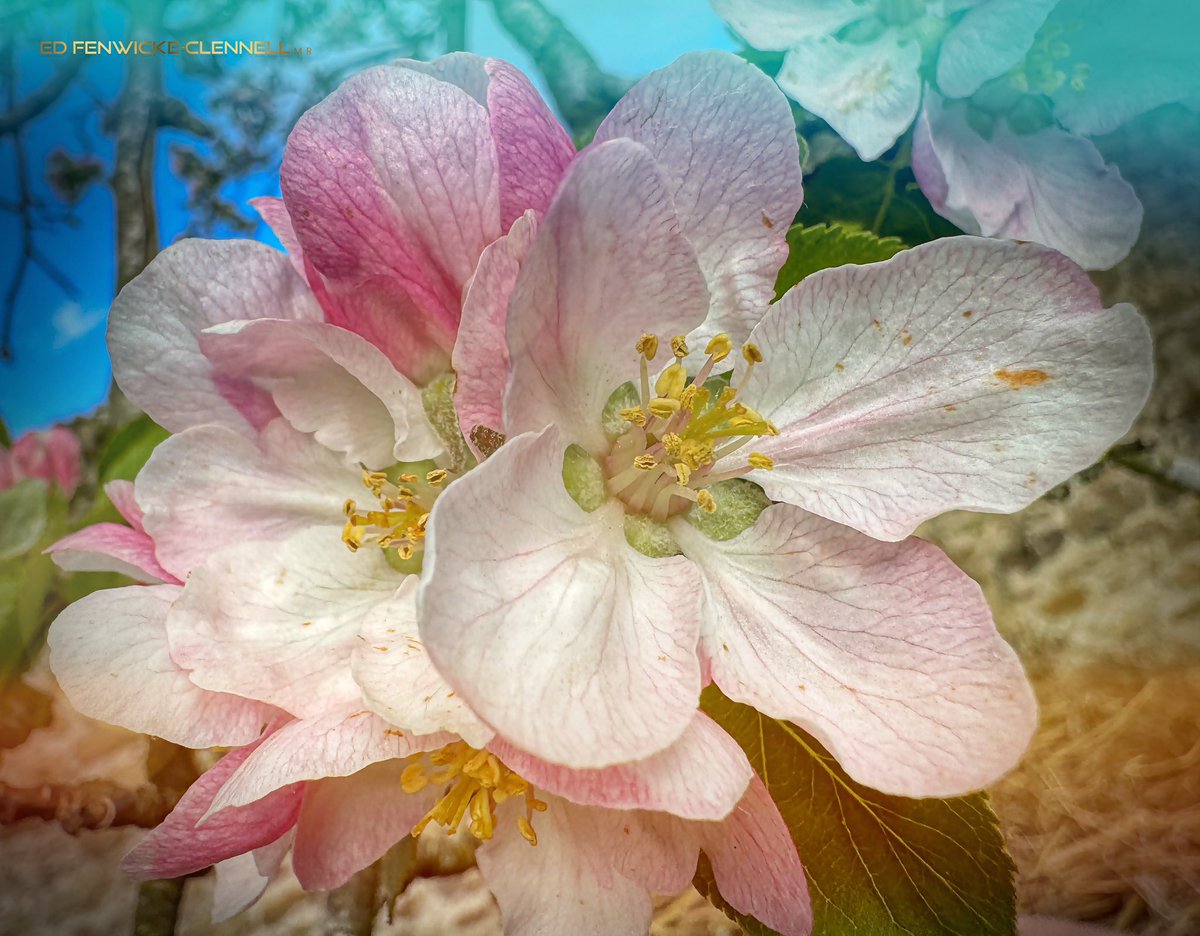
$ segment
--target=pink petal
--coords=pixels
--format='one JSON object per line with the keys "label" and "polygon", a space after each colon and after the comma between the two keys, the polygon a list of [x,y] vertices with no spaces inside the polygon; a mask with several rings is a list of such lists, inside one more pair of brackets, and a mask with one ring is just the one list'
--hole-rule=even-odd
{"label": "pink petal", "polygon": [[170,815],[144,838],[124,859],[121,866],[125,873],[139,880],[176,877],[195,872],[226,859],[246,853],[274,842],[292,828],[300,811],[303,786],[298,784],[278,790],[250,805],[226,810],[197,826],[226,780],[255,749],[261,741],[230,752],[192,784]]}
{"label": "pink petal", "polygon": [[497,159],[485,110],[457,87],[411,69],[383,66],[357,73],[299,120],[288,139],[281,171],[282,192],[305,256],[323,280],[328,321],[358,333],[381,349],[404,375],[422,384],[446,369],[458,323],[461,293],[484,247],[500,235]]}
{"label": "pink petal", "polygon": [[942,239],[904,252],[883,263],[824,270],[807,278],[770,309],[752,334],[767,362],[755,371],[745,399],[778,425],[780,436],[755,440],[755,449],[775,459],[776,469],[751,474],[774,500],[786,501],[881,539],[900,540],[925,519],[954,508],[1011,513],[1092,462],[1127,430],[1147,395],[1151,378],[1150,342],[1145,324],[1129,305],[1103,310],[1096,289],[1078,267],[1046,248],[962,237]]}
{"label": "pink petal", "polygon": [[81,451],[78,437],[70,430],[60,427],[55,427],[45,432],[28,432],[17,440],[9,454],[9,464],[14,480],[33,478],[54,482],[67,497],[71,497],[79,483]]}
{"label": "pink petal", "polygon": [[712,335],[725,330],[742,341],[773,296],[776,275],[787,254],[785,234],[802,202],[803,190],[795,124],[788,100],[762,70],[726,52],[692,52],[641,80],[617,105],[596,131],[595,142],[627,137],[645,145],[656,160],[677,212],[682,231],[694,247],[710,291],[709,320],[691,339],[701,349]]}
{"label": "pink petal", "polygon": [[135,498],[133,481],[124,480],[113,480],[104,484],[104,490],[110,501],[121,515],[132,528],[140,532],[144,532],[142,511]]}
{"label": "pink petal", "polygon": [[247,434],[261,418],[262,392],[244,381],[222,379],[198,347],[198,334],[205,328],[227,320],[266,317],[320,322],[323,313],[284,255],[259,243],[241,240],[184,240],[163,250],[116,298],[110,314],[108,335],[115,379],[129,399],[172,433],[201,424],[221,425]]}
{"label": "pink petal", "polygon": [[258,737],[263,725],[278,712],[258,702],[198,688],[170,656],[164,622],[168,611],[182,590],[173,585],[126,587],[95,592],[64,608],[51,627],[48,638],[51,668],[71,703],[84,714],[193,748],[244,744]]}
{"label": "pink petal", "polygon": [[509,301],[519,270],[531,247],[536,229],[536,215],[531,211],[516,220],[508,234],[489,245],[484,251],[463,302],[462,320],[452,358],[456,379],[454,401],[460,424],[469,445],[478,457],[482,455],[471,439],[470,432],[478,425],[499,432],[502,426],[502,398],[508,378],[510,359],[504,337]]}
{"label": "pink petal", "polygon": [[307,890],[330,890],[344,883],[355,873],[378,859],[393,845],[408,835],[436,800],[438,792],[431,788],[421,794],[409,795],[401,789],[402,762],[391,761],[372,765],[346,778],[321,780],[307,785],[299,818],[293,856],[293,868],[302,887]]}
{"label": "pink petal", "polygon": [[506,339],[514,369],[505,400],[505,432],[513,435],[555,424],[565,429],[573,440],[596,452],[608,448],[599,420],[606,401],[617,387],[638,375],[635,344],[642,333],[685,334],[703,321],[709,300],[695,252],[681,233],[670,196],[647,148],[626,139],[594,145],[573,164],[553,203],[517,279],[510,304]]}
{"label": "pink petal", "polygon": [[967,123],[962,106],[946,106],[934,95],[928,95],[915,131],[913,170],[935,209],[965,231],[992,237],[1034,241],[1058,250],[1088,269],[1108,269],[1124,258],[1137,240],[1143,215],[1141,202],[1115,166],[1109,166],[1091,141],[1055,127],[1017,136],[1003,122],[997,125],[990,139],[984,139]]}
{"label": "pink petal", "polygon": [[717,887],[724,900],[737,910],[751,916],[782,936],[807,936],[812,932],[813,918],[805,874],[789,831],[761,780],[755,775],[742,800],[727,819],[720,823],[706,823],[700,845],[710,859]]}
{"label": "pink petal", "polygon": [[751,529],[729,541],[711,541],[682,521],[673,526],[679,543],[701,568],[705,591],[702,649],[711,661],[712,677],[727,695],[754,706],[767,716],[794,721],[819,738],[854,779],[885,792],[912,797],[959,795],[988,785],[1016,764],[1037,725],[1034,698],[1017,657],[998,634],[979,587],[934,546],[914,538],[898,543],[883,543],[785,504],[770,506]]}
{"label": "pink petal", "polygon": [[60,568],[69,571],[114,571],[143,583],[183,583],[165,569],[157,561],[153,541],[143,532],[115,523],[100,523],[82,529],[61,539],[46,550]]}
{"label": "pink petal", "polygon": [[350,553],[334,529],[315,528],[283,540],[264,550],[258,543],[229,548],[191,571],[184,593],[172,608],[166,623],[173,654],[198,686],[267,701],[301,717],[317,715],[340,703],[356,704],[361,694],[351,677],[350,659],[364,615],[394,592],[399,576],[388,564],[379,549]]}
{"label": "pink petal", "polygon": [[489,460],[451,485],[435,504],[428,526],[424,579],[418,599],[422,637],[432,661],[478,716],[515,745],[540,758],[576,768],[602,767],[652,755],[674,743],[693,719],[699,692],[699,665],[695,653],[699,613],[696,574],[681,557],[653,560],[634,551],[624,540],[621,510],[611,504],[587,515],[567,494],[561,480],[564,439],[555,427],[507,441]]}
{"label": "pink petal", "polygon": [[283,199],[271,196],[262,196],[248,200],[249,204],[254,208],[270,228],[283,246],[294,269],[303,277],[307,277],[306,268],[302,250]]}
{"label": "pink petal", "polygon": [[224,810],[256,802],[278,790],[303,782],[335,777],[348,777],[373,764],[439,748],[456,739],[448,734],[421,736],[399,731],[365,710],[344,707],[315,717],[290,721],[264,741],[227,781],[208,809],[208,814],[220,815]]}
{"label": "pink petal", "polygon": [[400,460],[417,460],[436,456],[443,447],[425,416],[420,391],[394,368],[381,351],[353,332],[325,323],[262,319],[229,322],[207,329],[201,337],[201,348],[226,374],[254,379],[266,387],[283,416],[300,432],[311,433],[323,446],[346,454],[350,462],[365,464],[369,468],[385,468]]}
{"label": "pink petal", "polygon": [[489,747],[510,768],[537,787],[581,805],[621,809],[644,809],[664,812],[687,819],[713,820],[725,818],[741,799],[754,772],[738,744],[704,714],[698,713],[680,738],[665,750],[639,761],[590,770],[574,770],[548,763],[518,750],[502,739],[493,740]]}
{"label": "pink petal", "polygon": [[164,568],[181,578],[216,552],[239,543],[277,541],[314,526],[327,530],[330,538],[338,541],[344,520],[341,508],[347,498],[362,499],[366,493],[355,471],[307,435],[295,431],[281,418],[269,425],[256,442],[217,426],[198,427],[172,436],[158,446],[136,480],[137,497],[145,512],[145,526],[156,545],[157,556]]}
{"label": "pink petal", "polygon": [[473,747],[483,748],[494,733],[482,724],[433,666],[418,636],[417,615],[415,600],[419,577],[408,576],[392,598],[378,603],[362,620],[351,660],[353,677],[361,690],[365,706],[394,725],[414,734],[428,734],[448,730],[460,736]]}

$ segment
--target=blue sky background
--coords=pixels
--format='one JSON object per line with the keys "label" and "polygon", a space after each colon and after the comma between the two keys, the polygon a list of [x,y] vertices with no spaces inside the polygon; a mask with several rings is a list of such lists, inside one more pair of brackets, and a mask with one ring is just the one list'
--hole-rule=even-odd
{"label": "blue sky background", "polygon": [[[50,425],[89,411],[104,400],[111,379],[103,326],[114,288],[114,223],[111,193],[105,186],[92,186],[75,211],[77,225],[60,224],[38,234],[37,245],[77,287],[76,295],[67,294],[38,268],[30,266],[18,301],[13,333],[14,361],[0,362],[0,414],[13,434]],[[635,0],[606,0],[602,3],[577,0],[543,0],[585,44],[606,70],[633,78],[664,65],[690,49],[734,48],[733,38],[705,0],[672,0],[668,4]],[[112,148],[99,128],[100,110],[88,92],[111,101],[119,91],[123,74],[123,60],[116,56],[93,58],[86,67],[87,88],[76,86],[27,129],[24,140],[34,197],[57,203],[43,176],[46,158],[54,149],[93,154],[111,166]],[[546,92],[532,63],[502,32],[485,0],[468,0],[468,51],[504,58],[523,68]],[[186,190],[171,174],[167,151],[174,134],[160,133],[156,180],[161,244],[171,244],[187,226]],[[40,36],[28,35],[18,41],[19,96],[23,96],[43,82],[55,63],[37,52]],[[15,214],[0,211],[0,291],[8,287],[18,258],[20,225]],[[271,170],[242,180],[225,191],[230,200],[242,203],[253,196],[278,193],[278,160]],[[213,38],[252,39],[276,34],[269,14],[250,13]],[[205,84],[179,74],[173,59],[166,59],[167,90],[201,109]],[[16,200],[16,165],[11,138],[0,144],[0,198],[6,203]],[[98,34],[121,37],[120,24],[108,20]],[[263,67],[305,67],[303,62],[268,61]],[[314,65],[320,61],[321,37],[311,38]],[[264,226],[253,236],[277,244]]]}

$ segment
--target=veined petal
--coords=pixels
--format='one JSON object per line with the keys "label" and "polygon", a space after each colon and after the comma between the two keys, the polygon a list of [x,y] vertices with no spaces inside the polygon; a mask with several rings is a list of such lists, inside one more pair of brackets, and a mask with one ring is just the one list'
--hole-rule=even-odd
{"label": "veined petal", "polygon": [[885,792],[912,797],[959,795],[988,785],[1016,764],[1036,726],[1036,704],[1018,659],[997,632],[979,587],[934,546],[914,538],[886,544],[783,503],[765,509],[754,527],[729,541],[711,541],[682,521],[672,525],[679,543],[701,568],[706,600],[701,644],[715,681],[728,696],[756,707],[766,716],[794,721],[819,738],[854,779]]}
{"label": "veined petal", "polygon": [[1127,430],[1147,396],[1152,374],[1150,340],[1144,322],[1129,305],[1102,309],[1097,291],[1082,270],[1057,253],[1041,247],[958,236],[905,251],[882,263],[825,270],[810,276],[769,309],[752,336],[768,359],[755,370],[745,399],[777,425],[780,435],[756,441],[756,448],[776,461],[776,469],[750,475],[774,499],[788,502],[881,539],[902,540],[923,520],[953,508],[1012,513],[1091,462]]}
{"label": "veined petal", "polygon": [[562,485],[562,460],[567,441],[555,427],[509,440],[483,465],[452,484],[436,503],[428,525],[424,579],[418,598],[421,636],[435,665],[479,717],[516,746],[546,760],[577,768],[601,767],[654,755],[676,741],[693,719],[700,689],[699,664],[695,653],[699,612],[696,574],[683,558],[649,559],[626,545],[619,508],[611,504],[588,515],[571,499]]}
{"label": "veined petal", "polygon": [[812,931],[813,915],[804,870],[787,826],[761,780],[754,776],[742,800],[723,822],[702,824],[700,846],[710,859],[716,884],[723,899],[737,910],[750,915],[782,936],[807,936]]}
{"label": "veined petal", "polygon": [[284,417],[300,432],[310,433],[325,447],[346,453],[348,461],[382,469],[400,460],[412,461],[436,456],[443,448],[425,415],[419,389],[399,373],[380,350],[352,331],[324,323],[260,319],[234,321],[211,327],[201,337],[201,347],[210,359],[218,362],[222,372],[264,383]]}
{"label": "veined petal", "polygon": [[919,73],[921,54],[919,45],[888,30],[869,43],[849,43],[827,36],[804,39],[792,46],[777,77],[780,86],[803,107],[824,119],[855,149],[863,160],[875,160],[892,146],[916,116],[921,97],[922,83]]}
{"label": "veined petal", "polygon": [[554,765],[520,751],[502,739],[493,740],[489,747],[507,766],[537,787],[581,805],[623,809],[639,809],[665,812],[685,819],[718,820],[727,816],[743,796],[754,772],[738,744],[702,712],[697,714],[681,737],[668,748],[646,759],[593,770],[575,770]]}
{"label": "veined petal", "polygon": [[1030,240],[1052,247],[1089,269],[1107,269],[1124,258],[1137,240],[1143,215],[1141,202],[1115,166],[1107,165],[1096,147],[1088,140],[1052,126],[1024,136],[1015,134],[1004,124],[998,124],[988,141],[968,125],[962,106],[946,106],[932,94],[928,96],[914,135],[913,169],[933,208],[964,230],[992,237]]}
{"label": "veined petal", "polygon": [[249,852],[276,841],[293,827],[300,809],[303,788],[300,784],[282,788],[250,805],[227,810],[203,823],[198,824],[227,779],[255,750],[261,740],[228,753],[192,784],[166,819],[144,837],[122,862],[121,869],[137,881],[176,877],[196,872],[226,859]]}
{"label": "veined petal", "polygon": [[434,667],[418,635],[416,601],[418,577],[409,575],[393,597],[376,605],[363,619],[360,629],[361,638],[354,648],[351,661],[353,677],[361,689],[366,707],[392,724],[414,734],[430,734],[441,731],[449,731],[459,735],[472,747],[481,748],[492,738],[493,732],[482,724]]}
{"label": "veined petal", "polygon": [[327,530],[330,539],[338,542],[343,521],[342,506],[347,498],[361,498],[365,489],[342,459],[280,419],[276,420],[254,441],[217,426],[199,427],[170,437],[156,448],[136,480],[135,491],[145,514],[145,527],[155,542],[158,559],[165,568],[180,578],[221,549],[247,542],[277,541],[314,526]]}
{"label": "veined petal", "polygon": [[715,11],[722,18],[754,48],[763,50],[780,51],[801,40],[834,34],[850,23],[862,18],[868,12],[857,0],[806,0],[802,8],[793,0],[709,0]]}
{"label": "veined petal", "polygon": [[690,335],[690,342],[702,362],[702,348],[715,333],[726,332],[741,342],[773,296],[776,276],[787,254],[785,234],[802,202],[803,190],[794,119],[786,97],[762,71],[728,52],[692,52],[643,79],[622,98],[596,131],[595,142],[627,137],[645,145],[655,158],[678,214],[680,228],[694,247],[710,293],[709,315],[704,325]]}
{"label": "veined petal", "polygon": [[288,139],[280,175],[284,198],[306,259],[322,277],[328,321],[360,334],[383,351],[402,373],[421,384],[446,368],[458,323],[461,293],[485,245],[500,235],[497,159],[485,109],[455,85],[405,67],[380,66],[356,74],[300,119]]}
{"label": "veined petal", "polygon": [[508,314],[507,342],[513,369],[504,405],[506,434],[514,435],[556,424],[575,441],[597,452],[608,447],[599,418],[611,393],[636,373],[637,355],[634,346],[642,333],[686,334],[703,321],[710,302],[694,250],[681,232],[672,201],[653,158],[644,146],[629,140],[614,140],[591,147],[575,161],[561,186],[516,281]]}
{"label": "veined petal", "polygon": [[133,482],[121,479],[110,481],[104,484],[104,490],[110,501],[121,515],[132,528],[140,532],[144,532],[142,512],[135,498]]}
{"label": "veined petal", "polygon": [[283,246],[293,267],[301,277],[307,277],[306,267],[301,246],[295,232],[285,204],[282,198],[271,196],[262,196],[248,200],[249,204],[255,209]]}
{"label": "veined petal", "polygon": [[293,854],[293,868],[304,890],[330,890],[343,884],[354,874],[372,863],[407,835],[433,804],[439,794],[432,787],[419,794],[406,794],[401,787],[402,761],[389,761],[371,765],[347,777],[319,780],[306,785],[304,799],[298,819]]}
{"label": "veined petal", "polygon": [[59,567],[68,571],[113,571],[147,584],[169,583],[181,584],[180,580],[164,569],[157,561],[153,541],[143,532],[117,523],[101,523],[89,526],[63,538],[45,550]]}
{"label": "veined petal", "polygon": [[212,923],[221,923],[246,909],[258,900],[277,871],[290,848],[294,835],[289,831],[273,842],[242,854],[217,862],[214,867],[215,875],[212,909]]}
{"label": "veined petal", "polygon": [[448,734],[419,736],[400,731],[365,710],[344,707],[315,717],[290,721],[269,737],[231,775],[204,815],[217,817],[224,810],[256,802],[278,790],[302,782],[334,777],[348,777],[373,764],[441,747],[455,739]]}
{"label": "veined petal", "polygon": [[537,220],[532,210],[515,221],[507,234],[485,248],[474,276],[469,285],[463,302],[462,319],[452,357],[452,365],[456,375],[454,401],[460,424],[468,444],[477,457],[482,456],[471,437],[472,430],[478,425],[499,432],[503,426],[502,401],[509,374],[510,362],[505,336],[505,331],[509,300],[521,266],[527,256],[536,232]]}
{"label": "veined petal", "polygon": [[975,93],[986,81],[1004,74],[1024,59],[1047,16],[1060,0],[989,0],[974,6],[951,28],[942,41],[937,60],[937,84],[942,94],[950,98],[965,98]]}
{"label": "veined petal", "polygon": [[270,702],[300,717],[315,716],[339,704],[356,704],[361,694],[350,673],[350,660],[363,616],[393,593],[399,578],[378,549],[350,553],[336,531],[320,528],[304,531],[265,549],[255,543],[229,548],[191,571],[186,588],[166,618],[172,653],[198,686]]}
{"label": "veined petal", "polygon": [[271,407],[263,392],[245,381],[222,378],[198,347],[198,336],[203,329],[227,320],[265,317],[320,322],[323,312],[284,254],[256,242],[241,240],[185,240],[164,249],[115,299],[109,318],[108,340],[115,380],[130,400],[173,433],[198,425],[219,425],[250,435]]}
{"label": "veined petal", "polygon": [[93,592],[64,609],[51,627],[48,638],[51,670],[74,707],[88,716],[160,737],[189,748],[242,745],[257,738],[266,723],[279,712],[267,704],[198,688],[170,655],[164,621],[172,602],[177,599],[182,589],[173,585],[127,587]]}

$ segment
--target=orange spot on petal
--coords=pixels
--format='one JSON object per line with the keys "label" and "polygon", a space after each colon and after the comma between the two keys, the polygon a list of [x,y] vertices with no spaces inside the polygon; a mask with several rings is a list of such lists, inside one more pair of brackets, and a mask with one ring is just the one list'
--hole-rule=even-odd
{"label": "orange spot on petal", "polygon": [[1050,379],[1050,375],[1042,370],[1033,369],[1013,371],[1002,369],[994,372],[994,376],[1014,390],[1037,386]]}

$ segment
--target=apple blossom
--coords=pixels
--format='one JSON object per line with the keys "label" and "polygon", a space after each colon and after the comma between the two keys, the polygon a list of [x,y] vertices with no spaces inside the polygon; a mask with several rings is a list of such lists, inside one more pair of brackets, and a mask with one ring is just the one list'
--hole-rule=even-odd
{"label": "apple blossom", "polygon": [[55,483],[68,498],[74,493],[80,478],[80,443],[74,433],[64,427],[56,427],[44,432],[26,432],[12,445],[11,449],[0,446],[0,490],[4,490],[23,480],[38,479]]}

